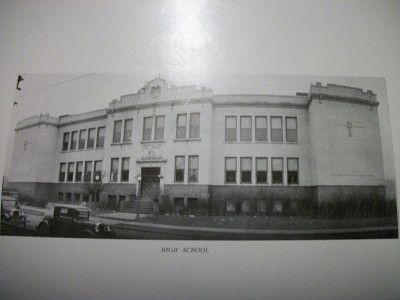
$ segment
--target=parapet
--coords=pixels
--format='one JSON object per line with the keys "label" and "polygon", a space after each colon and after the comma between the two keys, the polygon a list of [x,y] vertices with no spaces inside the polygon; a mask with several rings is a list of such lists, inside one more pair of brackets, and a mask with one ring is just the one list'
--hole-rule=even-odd
{"label": "parapet", "polygon": [[378,106],[377,95],[371,90],[364,91],[363,89],[341,85],[333,84],[328,83],[326,86],[323,86],[321,82],[316,82],[316,84],[311,84],[309,93],[308,97],[309,101],[316,99],[324,99],[338,101],[351,102],[361,104],[367,104],[373,106]]}
{"label": "parapet", "polygon": [[19,130],[35,126],[46,125],[56,126],[57,127],[59,123],[59,119],[54,117],[52,117],[47,113],[41,113],[41,114],[30,117],[22,120],[18,122],[15,130]]}

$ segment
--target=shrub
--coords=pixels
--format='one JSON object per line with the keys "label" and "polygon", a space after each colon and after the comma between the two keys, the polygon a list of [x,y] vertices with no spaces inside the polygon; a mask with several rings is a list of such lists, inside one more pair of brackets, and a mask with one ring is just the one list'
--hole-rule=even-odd
{"label": "shrub", "polygon": [[170,201],[168,196],[164,196],[159,206],[160,215],[161,214],[165,214],[174,212],[173,211],[173,207]]}

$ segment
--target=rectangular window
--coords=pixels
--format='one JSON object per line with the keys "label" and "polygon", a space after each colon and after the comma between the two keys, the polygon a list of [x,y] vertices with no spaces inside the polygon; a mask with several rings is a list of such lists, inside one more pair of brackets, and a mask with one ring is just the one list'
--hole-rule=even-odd
{"label": "rectangular window", "polygon": [[81,197],[80,193],[74,193],[74,201],[76,202],[80,202],[80,195]]}
{"label": "rectangular window", "polygon": [[241,160],[241,183],[251,183],[252,181],[252,158],[250,157],[242,157]]}
{"label": "rectangular window", "polygon": [[268,162],[267,158],[256,158],[256,183],[261,184],[266,184],[267,182],[267,178]]}
{"label": "rectangular window", "polygon": [[124,125],[124,133],[123,142],[131,142],[132,138],[132,137],[133,119],[126,119]]}
{"label": "rectangular window", "polygon": [[286,117],[286,141],[289,142],[298,142],[298,135],[297,122],[297,118],[295,117]]}
{"label": "rectangular window", "polygon": [[78,149],[83,149],[85,148],[86,140],[86,129],[82,130],[80,130],[79,134],[79,138]]}
{"label": "rectangular window", "polygon": [[67,151],[69,146],[70,133],[69,132],[65,132],[63,136],[63,142],[62,149],[63,151]]}
{"label": "rectangular window", "polygon": [[299,184],[299,176],[298,178],[299,170],[299,159],[297,158],[288,158],[287,161],[287,168],[288,184]]}
{"label": "rectangular window", "polygon": [[94,162],[94,173],[93,171],[94,176],[93,181],[101,181],[102,179],[102,161],[100,160]]}
{"label": "rectangular window", "polygon": [[113,139],[113,143],[120,143],[121,141],[121,136],[122,124],[122,120],[117,120],[119,121],[114,121]]}
{"label": "rectangular window", "polygon": [[272,183],[275,184],[282,184],[283,182],[283,158],[272,158]]}
{"label": "rectangular window", "polygon": [[84,180],[85,182],[89,182],[91,181],[92,169],[92,162],[90,161],[86,161],[85,163],[85,167]]}
{"label": "rectangular window", "polygon": [[118,176],[119,162],[119,158],[112,158],[111,161],[110,179],[111,182],[117,182],[118,180]]}
{"label": "rectangular window", "polygon": [[282,117],[271,117],[271,141],[276,142],[283,142],[283,138],[282,121]]}
{"label": "rectangular window", "polygon": [[240,140],[243,141],[251,141],[252,139],[252,117],[250,116],[241,116],[240,119]]}
{"label": "rectangular window", "polygon": [[154,139],[157,140],[163,140],[164,138],[164,131],[165,117],[163,116],[157,116],[156,119],[155,130],[155,134]]}
{"label": "rectangular window", "polygon": [[63,202],[64,198],[64,193],[60,192],[58,192],[58,202]]}
{"label": "rectangular window", "polygon": [[236,183],[236,177],[237,163],[237,159],[234,157],[226,157],[225,160],[225,182],[228,183]]}
{"label": "rectangular window", "polygon": [[256,116],[255,119],[255,140],[258,141],[267,141],[267,117],[263,116]]}
{"label": "rectangular window", "polygon": [[78,138],[78,133],[77,131],[73,131],[71,134],[71,139],[70,150],[76,150],[77,146]]}
{"label": "rectangular window", "polygon": [[130,158],[122,158],[122,163],[121,180],[123,182],[128,182],[129,180],[129,172],[130,162]]}
{"label": "rectangular window", "polygon": [[184,198],[178,197],[180,198],[176,197],[178,198],[174,198],[174,206],[175,212],[181,212],[179,211],[183,210],[184,206]]}
{"label": "rectangular window", "polygon": [[71,202],[72,195],[69,191],[67,194],[66,192],[66,202]]}
{"label": "rectangular window", "polygon": [[189,156],[189,159],[188,182],[198,182],[199,161],[199,156]]}
{"label": "rectangular window", "polygon": [[146,141],[151,140],[152,130],[153,118],[151,117],[146,117],[144,118],[143,133],[143,141]]}
{"label": "rectangular window", "polygon": [[82,180],[83,167],[83,163],[84,162],[80,161],[76,163],[76,167],[75,182],[81,182]]}
{"label": "rectangular window", "polygon": [[70,162],[69,164],[68,162],[67,180],[68,182],[72,182],[73,181],[74,173],[74,162]]}
{"label": "rectangular window", "polygon": [[61,163],[60,165],[59,178],[59,182],[63,182],[65,181],[66,169],[66,163]]}
{"label": "rectangular window", "polygon": [[235,116],[227,116],[225,119],[225,141],[236,141],[237,139],[237,117]]}
{"label": "rectangular window", "polygon": [[186,131],[187,119],[187,115],[185,114],[179,114],[177,117],[177,124],[176,135],[176,139],[186,139]]}
{"label": "rectangular window", "polygon": [[104,147],[105,133],[105,127],[99,127],[97,133],[97,137],[96,148],[102,148]]}
{"label": "rectangular window", "polygon": [[189,134],[189,138],[200,138],[200,113],[191,113],[190,116],[190,125]]}
{"label": "rectangular window", "polygon": [[94,148],[95,142],[95,136],[96,128],[90,128],[88,131],[88,138],[87,145],[87,149],[91,149]]}
{"label": "rectangular window", "polygon": [[176,156],[175,159],[175,182],[184,182],[184,178],[185,162],[185,157],[183,156]]}

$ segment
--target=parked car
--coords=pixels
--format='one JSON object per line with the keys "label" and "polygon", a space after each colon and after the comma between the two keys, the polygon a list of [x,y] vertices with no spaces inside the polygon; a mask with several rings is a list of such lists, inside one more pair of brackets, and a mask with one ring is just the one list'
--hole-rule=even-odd
{"label": "parked car", "polygon": [[10,223],[14,225],[22,225],[26,228],[26,216],[25,216],[24,212],[20,211],[19,209],[19,205],[18,200],[10,196],[4,195],[2,195],[1,200],[1,220],[5,222]]}
{"label": "parked car", "polygon": [[55,203],[51,214],[47,213],[39,224],[37,228],[40,234],[47,235],[59,236],[82,237],[111,238],[115,236],[115,231],[111,230],[110,226],[107,225],[102,222],[97,222],[90,220],[90,210],[88,207],[80,205],[58,204]]}

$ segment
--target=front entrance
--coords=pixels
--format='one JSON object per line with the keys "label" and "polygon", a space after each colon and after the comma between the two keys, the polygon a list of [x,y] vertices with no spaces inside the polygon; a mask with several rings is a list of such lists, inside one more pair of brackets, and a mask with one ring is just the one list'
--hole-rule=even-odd
{"label": "front entrance", "polygon": [[141,176],[142,178],[140,190],[140,194],[141,198],[152,198],[160,193],[160,168],[158,167],[142,167],[141,170]]}

